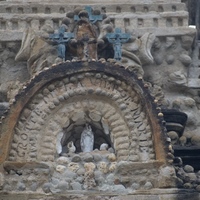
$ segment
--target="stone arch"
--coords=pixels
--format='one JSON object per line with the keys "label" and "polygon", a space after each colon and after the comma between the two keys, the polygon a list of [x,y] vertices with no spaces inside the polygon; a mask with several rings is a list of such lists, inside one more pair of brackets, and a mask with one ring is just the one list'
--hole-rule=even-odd
{"label": "stone arch", "polygon": [[[166,161],[165,142],[165,138],[155,109],[152,103],[152,99],[147,90],[143,85],[142,81],[137,79],[134,74],[127,71],[124,68],[115,66],[108,63],[90,62],[75,62],[71,63],[63,63],[42,72],[31,81],[28,85],[16,98],[16,102],[12,107],[5,121],[2,133],[2,137],[5,142],[2,146],[7,154],[3,156],[3,160],[7,157],[9,161],[18,161],[22,162],[33,161],[54,161],[56,154],[56,142],[58,134],[73,123],[77,123],[77,115],[87,115],[86,117],[90,119],[90,123],[94,125],[95,114],[98,119],[100,124],[108,127],[109,135],[117,156],[117,160],[123,160],[137,162],[147,162],[153,160]],[[6,139],[5,134],[8,136]]]}

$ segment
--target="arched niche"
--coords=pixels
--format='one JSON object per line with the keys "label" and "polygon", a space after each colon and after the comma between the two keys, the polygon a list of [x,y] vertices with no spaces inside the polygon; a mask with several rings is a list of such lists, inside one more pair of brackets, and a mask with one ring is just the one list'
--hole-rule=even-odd
{"label": "arched niche", "polygon": [[[6,160],[17,162],[45,162],[49,161],[53,162],[59,155],[57,148],[61,144],[62,152],[69,141],[78,142],[80,135],[85,123],[89,123],[94,131],[95,140],[99,138],[107,142],[109,147],[113,147],[118,160],[137,162],[161,161],[162,163],[166,163],[166,140],[158,114],[155,108],[157,106],[153,103],[153,99],[149,94],[148,89],[144,87],[143,82],[136,77],[134,73],[126,70],[122,67],[113,65],[109,63],[93,62],[66,62],[53,67],[42,72],[29,82],[26,88],[16,97],[16,101],[12,106],[9,113],[3,123],[1,133],[1,158],[0,163]],[[99,148],[101,142],[95,142],[95,148]],[[80,147],[75,143],[77,149],[76,153],[80,153]]]}

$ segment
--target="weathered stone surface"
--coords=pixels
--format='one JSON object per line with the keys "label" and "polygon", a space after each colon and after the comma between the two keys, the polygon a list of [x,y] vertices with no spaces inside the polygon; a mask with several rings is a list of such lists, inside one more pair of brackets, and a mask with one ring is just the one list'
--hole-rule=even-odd
{"label": "weathered stone surface", "polygon": [[104,184],[105,180],[105,179],[102,172],[97,170],[94,172],[95,180],[99,186],[102,186]]}
{"label": "weathered stone surface", "polygon": [[106,162],[100,162],[97,167],[99,170],[100,171],[105,174],[108,173],[108,167]]}
{"label": "weathered stone surface", "polygon": [[117,162],[114,162],[110,164],[109,168],[109,172],[114,172],[115,171],[117,167],[116,168]]}
{"label": "weathered stone surface", "polygon": [[77,171],[80,167],[78,163],[76,163],[72,162],[68,164],[68,169],[72,172],[77,172]]}
{"label": "weathered stone surface", "polygon": [[109,185],[113,185],[114,182],[116,178],[114,174],[109,174],[106,179],[106,180]]}
{"label": "weathered stone surface", "polygon": [[101,113],[97,113],[91,112],[90,114],[89,112],[89,117],[96,122],[99,122],[101,119]]}
{"label": "weathered stone surface", "polygon": [[38,187],[38,184],[36,182],[34,183],[30,186],[30,190],[32,191],[36,191]]}
{"label": "weathered stone surface", "polygon": [[166,62],[170,65],[171,63],[172,65],[175,60],[174,56],[173,55],[169,55],[166,57]]}
{"label": "weathered stone surface", "polygon": [[148,190],[153,188],[153,186],[151,182],[146,182],[144,186],[145,187],[143,188]]}
{"label": "weathered stone surface", "polygon": [[76,173],[79,175],[83,176],[85,173],[85,169],[83,168],[79,168],[81,169],[78,169]]}
{"label": "weathered stone surface", "polygon": [[199,184],[196,188],[197,191],[200,192],[200,186]]}
{"label": "weathered stone surface", "polygon": [[22,191],[26,190],[26,187],[24,183],[20,182],[17,184],[17,189],[20,191]]}
{"label": "weathered stone surface", "polygon": [[70,161],[69,158],[65,157],[59,157],[57,160],[57,162],[58,164],[65,165],[69,164]]}
{"label": "weathered stone surface", "polygon": [[123,193],[127,190],[126,189],[123,185],[116,185],[112,187],[112,191],[116,192],[117,193]]}
{"label": "weathered stone surface", "polygon": [[159,187],[163,188],[172,187],[176,187],[176,183],[177,179],[176,175],[175,170],[172,166],[168,166],[166,167],[162,167],[160,170],[160,176],[158,177],[158,181]]}
{"label": "weathered stone surface", "polygon": [[2,189],[5,182],[5,179],[3,173],[0,173],[0,191]]}
{"label": "weathered stone surface", "polygon": [[75,190],[82,190],[82,185],[80,183],[76,182],[72,182],[71,185],[72,189]]}
{"label": "weathered stone surface", "polygon": [[179,60],[180,58],[180,60],[185,66],[189,66],[190,65],[192,61],[190,57],[189,56],[185,54],[181,54]]}
{"label": "weathered stone surface", "polygon": [[71,161],[74,162],[80,162],[81,161],[81,157],[79,155],[75,155],[73,156]]}
{"label": "weathered stone surface", "polygon": [[96,183],[94,177],[95,177],[94,172],[95,167],[96,167],[94,163],[88,162],[90,163],[85,163],[84,166],[85,170],[84,179],[84,186],[82,186],[86,189],[91,189],[95,187],[96,187]]}
{"label": "weathered stone surface", "polygon": [[68,183],[64,181],[60,181],[58,184],[57,188],[64,192],[69,189],[69,183]]}
{"label": "weathered stone surface", "polygon": [[48,183],[45,183],[42,187],[42,188],[45,193],[49,193],[50,191],[50,185],[52,184]]}
{"label": "weathered stone surface", "polygon": [[108,160],[111,162],[115,162],[116,160],[116,155],[113,153],[108,155]]}
{"label": "weathered stone surface", "polygon": [[182,186],[186,189],[190,189],[193,188],[192,184],[190,183],[186,183]]}
{"label": "weathered stone surface", "polygon": [[62,165],[57,165],[56,167],[56,171],[60,173],[64,173],[66,169],[66,167]]}
{"label": "weathered stone surface", "polygon": [[92,162],[93,160],[93,155],[89,154],[91,153],[87,153],[85,154],[84,154],[82,158],[84,160],[82,161],[88,162]]}
{"label": "weathered stone surface", "polygon": [[188,165],[187,165],[183,167],[185,168],[184,169],[186,173],[190,173],[194,172],[194,168],[192,166]]}
{"label": "weathered stone surface", "polygon": [[193,137],[192,135],[191,142],[194,146],[195,145],[200,146],[200,136],[198,135],[194,135]]}
{"label": "weathered stone surface", "polygon": [[190,182],[195,183],[197,181],[197,177],[195,173],[188,173],[188,177],[189,175]]}
{"label": "weathered stone surface", "polygon": [[101,161],[102,160],[102,156],[99,154],[94,154],[93,157],[95,162]]}
{"label": "weathered stone surface", "polygon": [[140,187],[141,186],[137,183],[133,183],[131,186],[132,189],[134,190],[138,190]]}
{"label": "weathered stone surface", "polygon": [[[188,194],[183,192],[182,194],[162,194],[158,195],[152,194],[140,195],[142,194],[130,195],[119,195],[114,197],[109,195],[103,196],[101,194],[89,195],[91,196],[86,195],[83,197],[80,195],[65,195],[65,199],[68,200],[72,199],[73,198],[76,200],[80,199],[89,200],[89,199],[94,200],[138,200],[161,200],[159,199],[165,200],[169,199],[172,200],[176,200],[177,198],[182,199],[186,198],[189,200],[198,200],[199,196],[196,192],[196,194],[192,193],[192,192]],[[39,194],[38,195],[32,194],[28,195],[30,196],[28,198],[27,195],[19,194],[13,194],[7,195],[3,194],[0,196],[4,199],[2,200],[13,200],[14,197],[17,200],[36,200],[43,199],[47,198]],[[58,195],[57,193],[57,197],[49,196],[48,198],[52,200],[62,199],[63,197],[62,195]]]}

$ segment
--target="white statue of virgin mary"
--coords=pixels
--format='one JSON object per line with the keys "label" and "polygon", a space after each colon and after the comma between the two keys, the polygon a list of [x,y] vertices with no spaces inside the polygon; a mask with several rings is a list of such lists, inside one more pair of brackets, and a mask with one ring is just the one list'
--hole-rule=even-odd
{"label": "white statue of virgin mary", "polygon": [[94,134],[93,134],[91,126],[88,124],[87,123],[82,133],[81,134],[81,141],[80,139],[81,148],[82,152],[89,152],[93,151],[94,143]]}

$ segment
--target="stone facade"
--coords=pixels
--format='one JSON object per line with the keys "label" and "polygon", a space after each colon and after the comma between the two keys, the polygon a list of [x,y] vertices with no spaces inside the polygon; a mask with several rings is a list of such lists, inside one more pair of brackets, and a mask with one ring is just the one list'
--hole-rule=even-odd
{"label": "stone facade", "polygon": [[[108,199],[112,200],[131,199],[154,199],[158,200],[173,199],[199,199],[200,183],[200,170],[197,165],[191,166],[188,161],[180,158],[179,151],[200,150],[199,119],[199,84],[198,47],[195,42],[196,30],[188,27],[188,15],[185,4],[181,0],[171,1],[152,0],[116,1],[100,1],[90,0],[86,2],[66,1],[13,1],[1,1],[0,6],[1,19],[0,24],[0,57],[1,61],[0,78],[0,199],[22,199],[27,200],[46,199],[50,200],[69,199]],[[82,152],[81,140],[83,131],[89,126],[94,138],[93,150],[89,152]]]}

